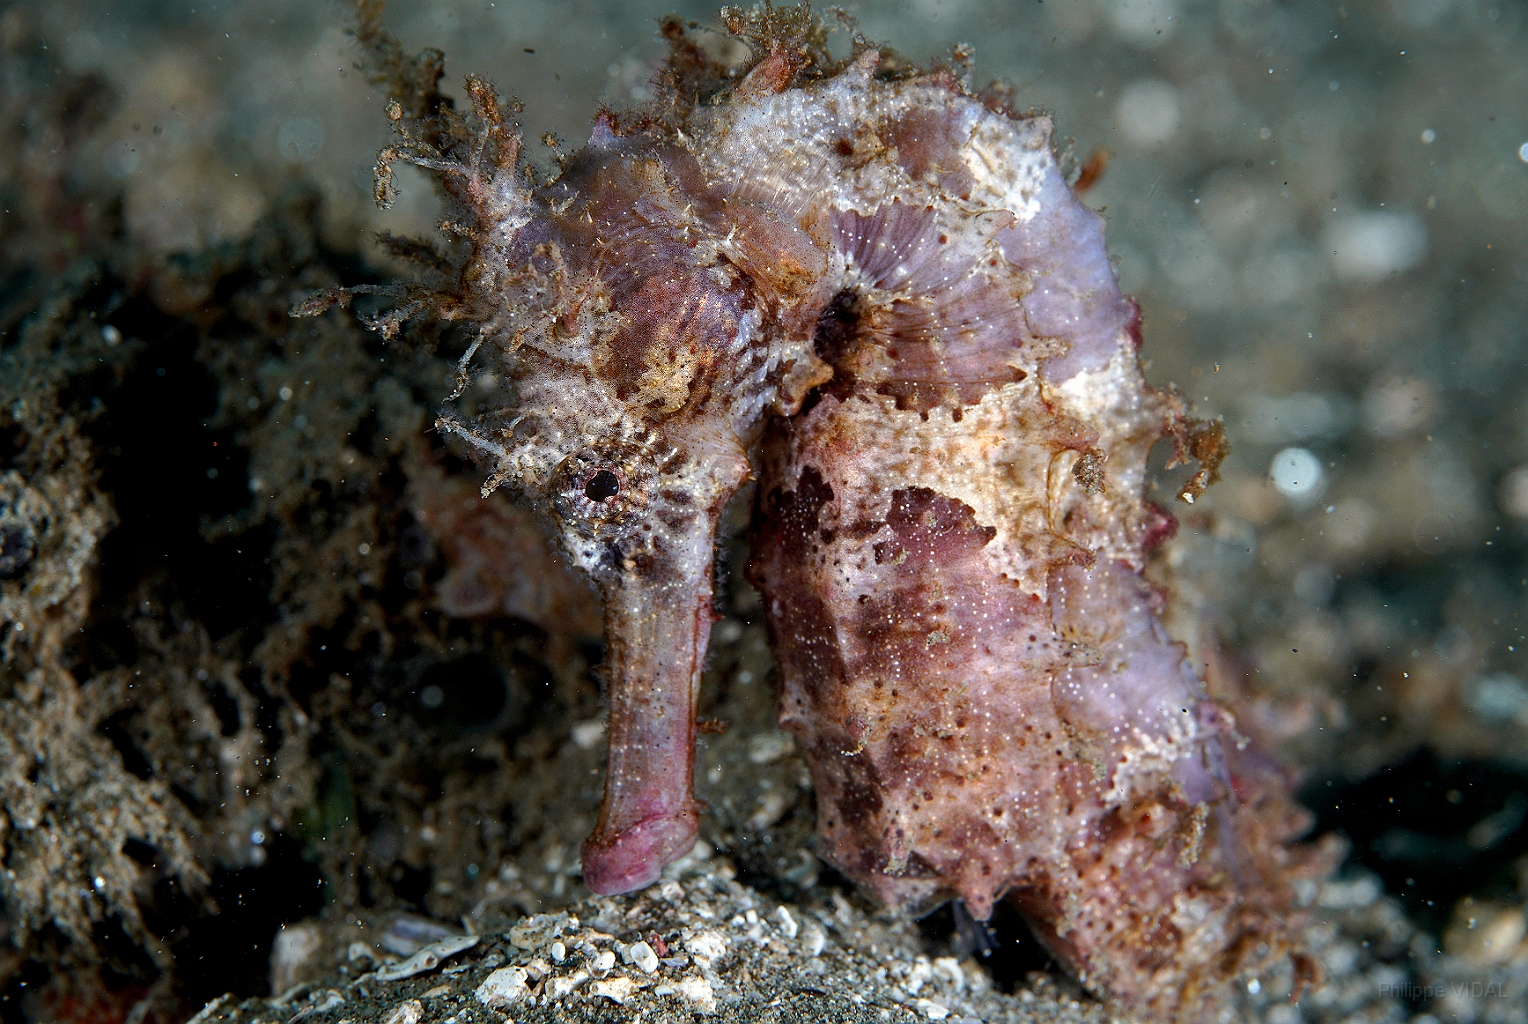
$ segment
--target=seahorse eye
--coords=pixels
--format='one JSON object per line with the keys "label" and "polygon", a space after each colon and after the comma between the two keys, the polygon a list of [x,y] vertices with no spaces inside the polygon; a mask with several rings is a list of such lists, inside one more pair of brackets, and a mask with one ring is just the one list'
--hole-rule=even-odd
{"label": "seahorse eye", "polygon": [[586,459],[581,467],[572,467],[563,492],[568,502],[568,510],[584,520],[610,521],[614,518],[622,518],[634,510],[629,507],[632,497],[626,476],[621,467],[610,464],[603,459],[597,461]]}
{"label": "seahorse eye", "polygon": [[602,445],[583,448],[569,455],[557,469],[550,495],[562,521],[580,532],[626,522],[643,513],[651,483],[643,467],[641,454],[616,445]]}
{"label": "seahorse eye", "polygon": [[613,472],[607,469],[600,469],[591,475],[584,486],[584,494],[590,500],[596,502],[602,502],[619,494],[621,486],[620,478]]}

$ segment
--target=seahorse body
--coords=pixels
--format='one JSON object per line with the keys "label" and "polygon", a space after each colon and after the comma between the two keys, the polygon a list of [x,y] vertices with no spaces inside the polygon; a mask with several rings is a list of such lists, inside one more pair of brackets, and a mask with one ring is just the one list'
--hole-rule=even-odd
{"label": "seahorse body", "polygon": [[[762,592],[783,686],[779,720],[802,740],[817,794],[821,853],[889,905],[915,912],[956,896],[984,920],[998,897],[1012,898],[1060,960],[1094,991],[1164,1017],[1202,1019],[1231,997],[1230,980],[1288,950],[1289,872],[1310,867],[1282,844],[1306,825],[1277,776],[1242,762],[1229,713],[1218,706],[1157,617],[1164,598],[1140,576],[1148,554],[1177,524],[1145,499],[1147,453],[1164,436],[1213,460],[1218,450],[1174,395],[1148,388],[1140,371],[1138,309],[1115,285],[1100,222],[1067,188],[1050,144],[1050,121],[988,109],[947,78],[867,85],[848,72],[814,92],[800,90],[719,112],[707,158],[717,165],[756,165],[752,196],[790,196],[796,222],[827,242],[816,351],[835,371],[799,415],[770,425],[760,452],[758,534],[750,576]],[[1213,464],[1187,490],[1191,499]]]}
{"label": "seahorse body", "polygon": [[827,55],[821,25],[801,9],[729,15],[757,52],[745,75],[729,73],[668,22],[673,50],[658,103],[643,117],[600,116],[588,144],[539,187],[518,168],[519,136],[489,87],[469,78],[472,112],[456,115],[434,89],[439,62],[407,65],[410,106],[393,105],[404,143],[382,155],[431,167],[455,203],[465,244],[443,285],[412,292],[413,304],[478,326],[477,360],[504,381],[504,404],[470,424],[442,418],[536,509],[604,597],[610,715],[608,777],[599,823],[584,847],[584,881],[598,893],[639,889],[694,843],[698,818],[691,782],[696,690],[709,632],[715,531],[725,503],[752,474],[760,479],[752,578],[762,590],[782,680],[781,723],[800,737],[816,784],[822,854],[892,907],[916,911],[957,896],[981,918],[1006,894],[1079,979],[1122,1004],[1180,1018],[1208,1014],[1236,975],[1283,949],[1289,874],[1301,866],[1283,843],[1300,823],[1276,776],[1243,770],[1231,723],[1156,618],[1162,597],[1140,576],[1148,553],[1176,524],[1145,499],[1147,452],[1165,435],[1204,464],[1189,497],[1213,476],[1218,434],[1188,421],[1180,400],[1143,382],[1138,309],[1115,285],[1099,219],[1067,187],[1051,145],[1051,123],[972,94],[951,70],[917,71],[860,39],[843,62]]}

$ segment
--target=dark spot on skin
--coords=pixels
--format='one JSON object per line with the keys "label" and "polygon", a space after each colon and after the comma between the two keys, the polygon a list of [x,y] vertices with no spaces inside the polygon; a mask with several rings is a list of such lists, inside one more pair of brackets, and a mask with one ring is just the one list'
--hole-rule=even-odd
{"label": "dark spot on skin", "polygon": [[657,518],[676,533],[683,532],[691,521],[691,517],[682,510],[658,509]]}
{"label": "dark spot on skin", "polygon": [[[933,562],[957,559],[961,554],[969,555],[989,543],[996,534],[995,527],[979,525],[971,508],[963,503],[925,488],[913,488],[894,491],[888,523],[906,556]],[[884,542],[875,546],[877,561],[881,561],[892,553],[891,544]]]}
{"label": "dark spot on skin", "polygon": [[816,468],[808,466],[801,472],[797,490],[787,492],[776,490],[770,497],[770,502],[774,507],[774,513],[781,525],[780,530],[783,536],[803,539],[819,531],[818,521],[821,509],[833,499],[833,491]]}
{"label": "dark spot on skin", "polygon": [[625,561],[619,545],[614,540],[604,544],[600,551],[599,560],[601,567],[608,571],[619,571]]}
{"label": "dark spot on skin", "polygon": [[1105,455],[1097,449],[1089,449],[1078,458],[1073,467],[1072,473],[1075,479],[1090,496],[1102,492],[1104,482]]}
{"label": "dark spot on skin", "polygon": [[901,877],[914,879],[933,878],[939,877],[939,871],[925,858],[915,851],[909,854],[905,867],[899,873]]}
{"label": "dark spot on skin", "polygon": [[1176,535],[1179,525],[1177,518],[1155,503],[1147,500],[1145,520],[1143,524],[1142,549],[1143,553],[1149,553]]}
{"label": "dark spot on skin", "polygon": [[819,315],[813,342],[814,352],[825,362],[834,368],[834,379],[826,386],[833,394],[846,395],[853,386],[853,379],[846,369],[845,360],[854,349],[863,312],[861,298],[854,289],[844,289],[836,294]]}
{"label": "dark spot on skin", "polygon": [[849,772],[836,805],[840,811],[843,822],[851,829],[871,821],[878,815],[882,807],[881,791],[874,778],[860,769]]}
{"label": "dark spot on skin", "polygon": [[620,485],[619,478],[611,471],[602,469],[593,474],[584,487],[585,496],[592,501],[604,501],[614,497],[620,492]]}
{"label": "dark spot on skin", "polygon": [[839,139],[835,144],[835,149],[838,154],[845,157],[852,155],[854,148],[852,142],[847,139]]}

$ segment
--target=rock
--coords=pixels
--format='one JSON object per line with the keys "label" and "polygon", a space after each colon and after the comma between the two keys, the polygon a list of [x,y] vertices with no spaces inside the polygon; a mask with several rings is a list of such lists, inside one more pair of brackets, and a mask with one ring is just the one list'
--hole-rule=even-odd
{"label": "rock", "polygon": [[283,926],[277,932],[273,942],[270,963],[270,985],[272,994],[280,995],[289,991],[304,978],[314,961],[318,959],[323,947],[321,932],[317,926],[310,923],[297,923]]}
{"label": "rock", "polygon": [[627,954],[630,960],[634,964],[646,974],[652,974],[657,970],[659,963],[656,953],[646,941],[640,941],[628,947]]}
{"label": "rock", "polygon": [[521,967],[505,967],[494,971],[478,986],[474,994],[480,1003],[491,1008],[502,1008],[524,999],[530,994],[527,983],[528,971]]}
{"label": "rock", "polygon": [[384,1020],[384,1024],[418,1024],[423,1015],[423,1007],[421,1001],[417,999],[410,999],[396,1006]]}
{"label": "rock", "polygon": [[[847,901],[781,904],[734,880],[727,860],[715,857],[701,863],[676,886],[652,888],[634,896],[585,899],[565,914],[525,918],[509,931],[482,935],[477,946],[458,955],[451,974],[421,974],[378,986],[366,960],[343,964],[326,983],[333,987],[303,1010],[305,1024],[336,1024],[374,1020],[392,1024],[422,1024],[406,1019],[409,1003],[423,1001],[432,1022],[444,1007],[466,1003],[511,1016],[515,1024],[562,1024],[573,1021],[645,1020],[682,1021],[699,1014],[729,1024],[771,1019],[816,1024],[890,1024],[962,1018],[998,1024],[1102,1024],[1108,1018],[1097,1003],[1081,1001],[1041,978],[1019,997],[997,991],[980,968],[928,957],[916,924],[877,920]],[[270,1000],[256,999],[217,1010],[221,1024],[280,1024],[293,1015]],[[563,948],[562,962],[516,945],[534,934],[549,936],[548,919],[560,918]],[[668,957],[659,958],[650,938],[666,937]],[[794,940],[782,933],[787,916],[798,928]],[[631,966],[621,967],[615,949],[623,951]]]}
{"label": "rock", "polygon": [[1444,950],[1450,957],[1457,957],[1472,969],[1482,970],[1511,961],[1528,951],[1528,944],[1523,943],[1528,930],[1524,907],[1465,898],[1456,906],[1452,920],[1444,936]]}
{"label": "rock", "polygon": [[426,946],[404,961],[377,969],[376,978],[380,981],[397,981],[436,969],[445,960],[478,944],[479,936],[456,935],[441,939]]}
{"label": "rock", "polygon": [[595,996],[607,999],[619,1004],[625,1005],[638,988],[637,983],[626,977],[616,977],[608,979],[597,981],[591,986],[591,992]]}

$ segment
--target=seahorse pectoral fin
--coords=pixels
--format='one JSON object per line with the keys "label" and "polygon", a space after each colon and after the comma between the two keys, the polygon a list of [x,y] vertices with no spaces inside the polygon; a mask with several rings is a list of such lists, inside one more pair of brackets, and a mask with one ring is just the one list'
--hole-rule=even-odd
{"label": "seahorse pectoral fin", "polygon": [[703,516],[688,527],[698,532],[693,546],[709,556],[680,571],[630,576],[607,597],[606,623],[609,718],[609,762],[605,792],[597,827],[582,848],[584,882],[597,894],[614,894],[636,890],[656,881],[663,867],[688,851],[697,839],[698,806],[692,792],[696,699],[711,623],[712,580],[709,555],[715,526]]}

